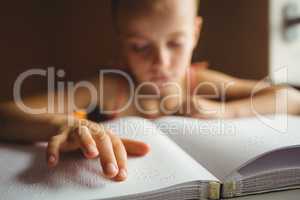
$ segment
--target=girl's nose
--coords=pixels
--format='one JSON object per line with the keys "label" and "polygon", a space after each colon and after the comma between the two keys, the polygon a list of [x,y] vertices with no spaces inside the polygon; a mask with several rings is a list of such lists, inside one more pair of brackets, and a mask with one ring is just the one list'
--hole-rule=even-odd
{"label": "girl's nose", "polygon": [[153,57],[153,65],[157,67],[158,68],[169,68],[170,64],[170,54],[166,48],[162,48],[155,50]]}

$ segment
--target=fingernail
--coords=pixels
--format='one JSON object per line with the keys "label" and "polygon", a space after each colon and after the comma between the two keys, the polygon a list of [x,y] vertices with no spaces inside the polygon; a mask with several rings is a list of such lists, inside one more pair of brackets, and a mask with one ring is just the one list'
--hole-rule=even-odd
{"label": "fingernail", "polygon": [[53,164],[57,161],[56,160],[55,156],[51,155],[49,158],[49,162],[52,164]]}
{"label": "fingernail", "polygon": [[109,163],[106,167],[106,174],[110,175],[114,175],[118,173],[118,169],[117,168],[113,163]]}
{"label": "fingernail", "polygon": [[119,176],[123,178],[126,178],[127,177],[127,173],[125,169],[121,169],[119,172]]}
{"label": "fingernail", "polygon": [[96,146],[92,145],[91,145],[89,146],[88,147],[88,151],[90,154],[97,155],[98,154],[98,150]]}

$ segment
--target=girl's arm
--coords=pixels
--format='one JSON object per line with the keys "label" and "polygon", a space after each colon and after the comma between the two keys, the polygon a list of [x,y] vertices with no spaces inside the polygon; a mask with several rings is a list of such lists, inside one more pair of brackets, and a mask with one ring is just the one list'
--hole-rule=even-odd
{"label": "girl's arm", "polygon": [[252,93],[254,88],[256,87],[259,82],[259,87],[267,87],[270,85],[264,81],[257,82],[259,81],[251,80],[241,79],[216,71],[208,69],[203,69],[199,68],[196,75],[198,84],[200,85],[197,93],[201,95],[202,94],[206,95],[206,94],[218,96],[218,99],[222,99],[231,100],[245,98],[250,97]]}
{"label": "girl's arm", "polygon": [[264,90],[248,98],[237,100],[227,103],[228,111],[231,112],[234,117],[243,117],[252,116],[256,114],[260,115],[273,114],[281,114],[300,115],[300,93],[296,90],[287,86],[274,86]]}
{"label": "girl's arm", "polygon": [[[61,127],[63,125],[71,118],[73,118],[73,110],[70,109],[69,105],[71,104],[66,91],[60,91],[58,95],[58,93],[47,94],[43,95],[43,94],[30,97],[24,98],[19,102],[15,101],[5,102],[0,103],[0,114],[1,126],[0,139],[3,140],[17,142],[31,142],[48,141],[52,137],[56,135]],[[83,109],[89,100],[89,95],[86,94],[86,90],[79,89],[74,97],[74,102],[71,103],[78,107]],[[20,109],[23,103],[27,108],[34,110],[44,108],[46,109],[46,112],[39,114],[33,114]],[[53,95],[55,100],[53,104],[48,104],[48,95]],[[62,102],[58,102],[58,96],[62,96],[64,97]],[[52,113],[48,112],[50,108],[53,112]]]}
{"label": "girl's arm", "polygon": [[[201,85],[198,91],[196,101],[193,102],[194,107],[190,115],[201,118],[212,118],[221,117],[228,118],[252,116],[256,114],[278,114],[283,113],[300,115],[300,93],[296,90],[287,86],[273,86],[266,82],[262,81],[257,81],[238,79],[216,71],[204,69],[200,69],[197,74],[198,82]],[[225,102],[214,101],[204,98],[208,95],[214,97],[219,100],[223,100]],[[286,102],[287,106],[284,106]]]}
{"label": "girl's arm", "polygon": [[266,89],[254,95],[247,98],[243,98],[238,100],[234,100],[227,102],[214,101],[196,96],[197,97],[192,98],[191,107],[190,111],[185,111],[184,115],[203,119],[226,118],[233,118],[248,117],[256,115],[281,114],[300,115],[300,94],[297,90],[287,87],[282,87],[276,86]]}

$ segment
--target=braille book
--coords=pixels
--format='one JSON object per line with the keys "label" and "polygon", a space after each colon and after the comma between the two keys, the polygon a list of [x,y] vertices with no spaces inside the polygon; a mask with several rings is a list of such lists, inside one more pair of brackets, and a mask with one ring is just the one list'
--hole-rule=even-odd
{"label": "braille book", "polygon": [[128,179],[124,182],[116,182],[103,178],[99,159],[87,160],[78,152],[63,154],[58,166],[53,169],[48,169],[45,158],[45,144],[28,145],[0,144],[0,199],[47,200],[76,200],[119,199],[129,200],[140,199],[147,200],[162,199],[166,200],[197,199],[223,199],[276,191],[300,188],[300,118],[291,116],[269,116],[264,119],[258,118],[249,118],[233,120],[201,120],[179,117],[166,117],[155,120],[150,120],[134,117],[123,118],[105,123],[106,126],[112,129],[121,136],[147,142],[151,147],[151,152],[143,158],[129,157],[128,164]]}

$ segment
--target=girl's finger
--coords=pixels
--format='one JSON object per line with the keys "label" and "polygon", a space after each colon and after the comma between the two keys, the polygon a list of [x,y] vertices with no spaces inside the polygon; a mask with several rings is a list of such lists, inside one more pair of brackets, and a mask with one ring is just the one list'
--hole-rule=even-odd
{"label": "girl's finger", "polygon": [[150,150],[150,146],[142,142],[126,139],[122,139],[122,141],[128,154],[128,155],[135,156],[143,156],[147,154]]}
{"label": "girl's finger", "polygon": [[63,134],[62,134],[52,137],[48,143],[47,150],[47,158],[48,166],[51,167],[55,167],[58,163],[59,159],[60,147],[63,142],[64,142],[65,138]]}
{"label": "girl's finger", "polygon": [[100,131],[92,133],[92,134],[97,146],[99,152],[100,160],[104,173],[108,178],[113,178],[117,175],[119,171],[112,144],[110,137],[104,132]]}
{"label": "girl's finger", "polygon": [[78,135],[80,143],[81,148],[84,154],[87,158],[93,158],[97,157],[99,153],[95,142],[91,134],[89,129],[85,126],[80,126],[78,129]]}
{"label": "girl's finger", "polygon": [[114,151],[118,166],[119,170],[119,172],[115,178],[116,181],[124,181],[127,177],[127,153],[125,148],[120,138],[112,133],[110,130],[108,133],[111,139]]}

